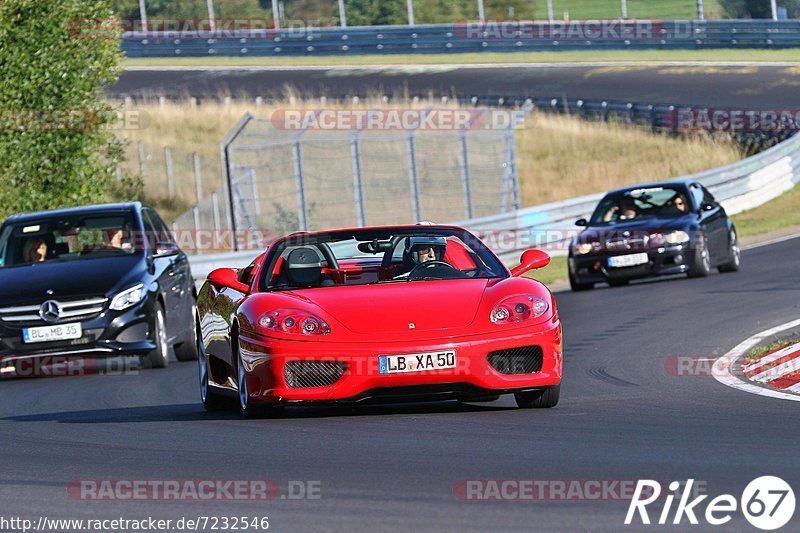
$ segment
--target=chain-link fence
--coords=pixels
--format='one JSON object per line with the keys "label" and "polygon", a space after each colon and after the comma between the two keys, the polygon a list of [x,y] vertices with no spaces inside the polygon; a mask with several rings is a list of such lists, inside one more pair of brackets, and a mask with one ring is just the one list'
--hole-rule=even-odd
{"label": "chain-link fence", "polygon": [[508,212],[521,207],[514,132],[514,122],[502,128],[490,127],[487,120],[478,128],[423,129],[337,130],[303,128],[288,130],[277,127],[275,122],[246,115],[233,131],[222,148],[227,170],[228,187],[175,220],[175,229],[186,230],[261,230],[278,236],[290,232],[342,227],[412,223],[424,220],[443,222],[464,220]]}

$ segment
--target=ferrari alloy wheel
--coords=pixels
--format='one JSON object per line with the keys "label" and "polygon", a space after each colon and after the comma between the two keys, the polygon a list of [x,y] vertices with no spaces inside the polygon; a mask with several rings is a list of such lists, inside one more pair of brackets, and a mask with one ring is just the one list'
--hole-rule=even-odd
{"label": "ferrari alloy wheel", "polygon": [[153,368],[164,368],[168,366],[169,362],[169,348],[165,324],[164,311],[159,303],[156,307],[154,323],[154,339],[157,347],[142,359],[143,366]]}
{"label": "ferrari alloy wheel", "polygon": [[197,343],[196,347],[198,355],[198,363],[200,390],[202,404],[207,411],[213,411],[228,408],[231,402],[226,398],[218,394],[210,385],[210,379],[208,358],[205,352],[200,333],[197,330],[196,335]]}
{"label": "ferrari alloy wheel", "polygon": [[728,272],[735,272],[739,270],[741,261],[741,250],[738,241],[738,237],[735,229],[732,229],[729,236],[728,260],[723,264],[718,267],[719,272],[723,273]]}
{"label": "ferrari alloy wheel", "polygon": [[[178,361],[189,361],[198,359],[198,331],[196,327],[193,327],[187,339],[175,348],[175,354]],[[191,324],[197,324],[197,312],[196,305],[192,303],[191,316]]]}
{"label": "ferrari alloy wheel", "polygon": [[519,408],[551,408],[556,406],[559,402],[560,390],[560,383],[559,385],[548,387],[544,389],[535,391],[515,393],[515,399]]}
{"label": "ferrari alloy wheel", "polygon": [[704,277],[708,276],[711,270],[711,266],[710,251],[709,251],[705,236],[701,234],[697,239],[693,263],[690,267],[687,273],[688,277],[692,278],[699,277]]}

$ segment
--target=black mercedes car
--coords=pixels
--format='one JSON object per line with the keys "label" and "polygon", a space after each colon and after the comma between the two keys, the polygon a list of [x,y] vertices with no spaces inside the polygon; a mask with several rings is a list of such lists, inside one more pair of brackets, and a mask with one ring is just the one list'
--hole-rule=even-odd
{"label": "black mercedes car", "polygon": [[197,358],[195,319],[196,314],[194,286],[187,257],[179,248],[161,217],[151,208],[136,202],[71,208],[10,216],[0,227],[0,359],[4,368],[12,367],[21,360],[44,356],[87,357],[140,356],[144,367],[164,367],[169,363],[169,346],[174,346],[179,361]]}
{"label": "black mercedes car", "polygon": [[568,264],[570,285],[575,291],[592,289],[595,283],[606,282],[612,286],[626,285],[632,279],[671,274],[686,274],[690,277],[707,276],[715,266],[721,272],[730,272],[739,270],[741,255],[734,225],[723,208],[706,188],[693,180],[681,180],[622,188],[608,193],[600,202],[589,220],[580,219],[575,224],[585,228],[570,245]]}

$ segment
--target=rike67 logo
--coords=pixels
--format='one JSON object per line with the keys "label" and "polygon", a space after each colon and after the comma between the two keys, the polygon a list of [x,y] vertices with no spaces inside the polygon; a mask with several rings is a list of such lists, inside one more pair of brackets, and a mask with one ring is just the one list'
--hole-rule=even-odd
{"label": "rike67 logo", "polygon": [[[694,479],[689,479],[685,484],[677,481],[670,482],[661,512],[652,518],[659,525],[669,524],[680,525],[684,518],[692,525],[699,525],[698,516],[702,517],[709,525],[722,525],[728,523],[739,508],[751,525],[762,530],[775,530],[787,524],[791,519],[795,510],[795,495],[790,485],[780,478],[772,476],[762,476],[750,482],[744,490],[739,501],[731,494],[722,494],[704,503],[708,495],[699,495],[690,500]],[[649,511],[658,511],[653,504],[662,497],[662,488],[660,483],[654,480],[638,480],[624,523],[630,525],[638,519],[643,524],[648,525],[652,523]],[[673,512],[673,502],[678,501]],[[703,502],[706,510],[701,511]]]}

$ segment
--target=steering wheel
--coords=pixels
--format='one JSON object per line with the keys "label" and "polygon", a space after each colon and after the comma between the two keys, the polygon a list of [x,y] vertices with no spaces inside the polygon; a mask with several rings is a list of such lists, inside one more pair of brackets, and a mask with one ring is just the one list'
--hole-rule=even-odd
{"label": "steering wheel", "polygon": [[413,277],[415,273],[419,270],[430,268],[436,266],[444,266],[449,268],[453,270],[459,270],[445,261],[435,260],[431,260],[419,264],[412,268],[408,275],[409,279]]}

